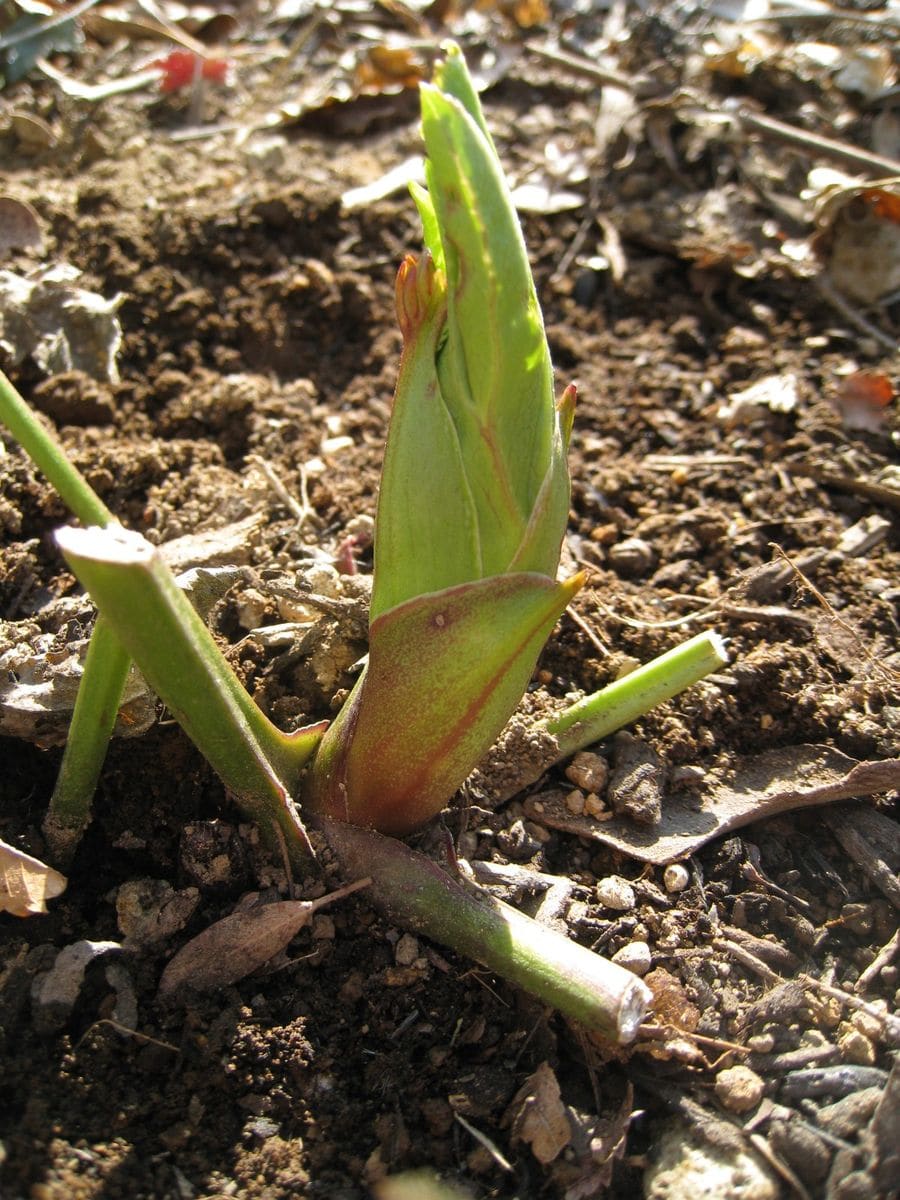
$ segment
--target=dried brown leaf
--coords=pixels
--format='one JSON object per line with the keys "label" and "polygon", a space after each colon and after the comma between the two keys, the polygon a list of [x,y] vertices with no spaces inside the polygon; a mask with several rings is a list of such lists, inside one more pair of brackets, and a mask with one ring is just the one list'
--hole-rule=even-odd
{"label": "dried brown leaf", "polygon": [[41,914],[47,912],[46,901],[62,894],[67,884],[65,877],[39,860],[5,843],[0,840],[0,910],[21,917]]}
{"label": "dried brown leaf", "polygon": [[755,821],[797,809],[890,791],[900,786],[900,759],[859,762],[829,747],[803,743],[741,758],[727,774],[719,776],[711,772],[699,793],[666,796],[660,823],[654,827],[639,826],[621,816],[602,823],[588,816],[574,815],[566,808],[564,792],[541,793],[526,801],[527,816],[540,824],[573,833],[609,845],[645,862],[663,865],[689,855],[716,836]]}
{"label": "dried brown leaf", "polygon": [[573,1143],[576,1164],[581,1174],[566,1187],[564,1200],[595,1200],[605,1194],[604,1190],[610,1186],[615,1162],[623,1157],[626,1149],[629,1126],[635,1115],[632,1086],[628,1083],[619,1109],[606,1116],[596,1117],[570,1110],[575,1127]]}
{"label": "dried brown leaf", "polygon": [[656,968],[645,977],[645,981],[653,994],[652,1010],[659,1023],[670,1025],[685,1033],[693,1032],[697,1027],[701,1015],[698,1009],[688,998],[683,985],[677,977],[662,968]]}
{"label": "dried brown leaf", "polygon": [[571,1141],[571,1129],[567,1112],[561,1098],[560,1087],[553,1071],[547,1062],[543,1062],[521,1087],[511,1103],[508,1114],[511,1119],[512,1141],[526,1141],[539,1162],[545,1165],[555,1160]]}
{"label": "dried brown leaf", "polygon": [[183,946],[168,963],[161,978],[159,991],[162,996],[170,996],[187,990],[208,991],[236,982],[260,967],[284,949],[300,929],[306,925],[315,911],[365,885],[365,879],[317,899],[309,901],[281,901],[234,913],[216,922]]}
{"label": "dried brown leaf", "polygon": [[416,51],[411,46],[391,45],[379,45],[371,48],[366,57],[358,63],[355,73],[355,83],[360,92],[375,94],[417,87],[426,74]]}
{"label": "dried brown leaf", "polygon": [[825,264],[833,285],[846,297],[864,304],[875,304],[900,287],[900,184],[896,178],[881,180],[879,186],[865,186],[856,181],[841,182],[835,172],[810,174],[810,188],[804,196],[813,200],[817,231],[813,247]]}

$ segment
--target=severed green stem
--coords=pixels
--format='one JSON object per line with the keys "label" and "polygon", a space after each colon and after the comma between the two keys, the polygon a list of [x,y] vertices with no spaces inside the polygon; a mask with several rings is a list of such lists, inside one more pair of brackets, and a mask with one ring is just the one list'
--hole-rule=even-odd
{"label": "severed green stem", "polygon": [[650,1004],[651,993],[637,976],[515,909],[447,874],[432,860],[391,838],[341,822],[322,820],[321,825],[327,841],[350,877],[369,876],[372,881],[366,894],[389,919],[469,956],[586,1028],[623,1044],[634,1038]]}
{"label": "severed green stem", "polygon": [[291,799],[302,771],[319,742],[325,723],[285,734],[262,713],[238,681],[204,623],[179,586],[157,549],[136,533],[117,528],[84,530],[70,527],[59,531],[56,538],[67,560],[152,687],[210,763],[239,804],[277,845],[280,831],[293,855],[299,856],[309,845]]}
{"label": "severed green stem", "polygon": [[729,663],[722,637],[711,631],[704,631],[646,664],[639,667],[601,690],[578,701],[560,713],[538,723],[538,727],[554,736],[558,745],[557,762],[600,740]]}
{"label": "severed green stem", "polygon": [[[55,859],[64,864],[70,859],[90,818],[91,804],[105,757],[130,666],[130,658],[109,625],[99,619],[92,633],[58,778],[43,827]],[[6,376],[0,371],[0,419],[80,521],[88,525],[113,526],[116,519],[67,456],[55,437],[47,431]]]}
{"label": "severed green stem", "polygon": [[111,525],[115,519],[75,466],[68,459],[64,451],[55,438],[43,426],[5,375],[0,371],[0,420],[9,430],[35,464],[43,473],[75,516],[86,525]]}
{"label": "severed green stem", "polygon": [[64,864],[70,860],[90,819],[91,804],[113,730],[131,662],[130,656],[107,621],[98,616],[89,644],[59,772],[43,827],[55,862]]}

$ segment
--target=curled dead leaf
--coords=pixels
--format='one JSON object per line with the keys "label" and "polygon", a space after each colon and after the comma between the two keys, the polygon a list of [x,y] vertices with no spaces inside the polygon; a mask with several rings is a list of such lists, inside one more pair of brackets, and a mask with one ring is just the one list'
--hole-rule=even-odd
{"label": "curled dead leaf", "polygon": [[868,371],[856,371],[842,379],[835,395],[835,404],[846,428],[878,432],[883,429],[888,409],[895,395],[893,384],[885,374]]}
{"label": "curled dead leaf", "polygon": [[810,187],[804,197],[813,200],[817,232],[813,240],[814,248],[837,289],[850,298],[864,304],[875,304],[900,287],[900,180],[893,178],[878,181],[870,187],[832,172],[819,172],[810,174]]}
{"label": "curled dead leaf", "polygon": [[425,76],[424,68],[414,49],[408,46],[377,45],[373,47],[368,54],[357,66],[355,74],[355,83],[359,92],[378,95],[387,92],[417,87]]}
{"label": "curled dead leaf", "polygon": [[46,901],[60,895],[67,886],[67,879],[57,871],[35,858],[0,840],[0,910],[22,917],[47,913]]}

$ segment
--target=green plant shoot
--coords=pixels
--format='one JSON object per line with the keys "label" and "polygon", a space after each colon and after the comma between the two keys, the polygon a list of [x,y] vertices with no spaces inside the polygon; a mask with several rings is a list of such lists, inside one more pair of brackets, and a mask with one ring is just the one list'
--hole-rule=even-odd
{"label": "green plant shoot", "polygon": [[[432,861],[382,833],[406,833],[439,811],[489,748],[523,695],[541,648],[582,579],[555,579],[570,500],[565,454],[573,420],[574,388],[555,405],[547,343],[519,224],[464,61],[453,45],[421,96],[429,190],[415,193],[425,232],[426,253],[405,261],[398,276],[397,303],[404,345],[377,512],[374,585],[368,667],[324,739],[319,724],[286,735],[271,724],[243,689],[157,551],[138,535],[124,532],[0,372],[0,417],[89,529],[60,531],[58,543],[102,614],[85,667],[75,721],[47,832],[69,854],[88,820],[90,800],[130,656],[225,782],[243,811],[299,864],[310,847],[295,801],[301,797],[349,875],[369,877],[371,900],[393,920],[471,955],[586,1025],[624,1042],[636,1036],[650,993],[637,977],[442,873]],[[726,661],[720,638],[706,633],[543,723],[562,756],[594,741],[717,669]]]}
{"label": "green plant shoot", "polygon": [[519,221],[463,57],[452,45],[421,94],[428,189],[414,192],[424,227],[426,252],[401,264],[397,284],[397,309],[404,343],[377,509],[369,661],[363,676],[323,741],[311,770],[310,805],[332,817],[396,834],[407,833],[440,810],[493,743],[519,702],[550,631],[581,584],[581,576],[557,583],[556,574],[568,513],[570,491],[566,455],[575,399],[573,388],[556,404],[549,350]]}

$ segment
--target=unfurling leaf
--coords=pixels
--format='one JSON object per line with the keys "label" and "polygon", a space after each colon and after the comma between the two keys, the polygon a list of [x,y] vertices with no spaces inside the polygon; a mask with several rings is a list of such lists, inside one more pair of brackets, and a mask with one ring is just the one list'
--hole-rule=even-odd
{"label": "unfurling leaf", "polygon": [[556,404],[549,351],[521,228],[470,77],[458,48],[451,45],[431,84],[420,89],[428,190],[412,189],[423,223],[426,253],[403,261],[397,280],[397,309],[404,345],[387,444],[376,519],[369,661],[365,672],[319,748],[310,775],[307,798],[312,808],[331,817],[395,834],[407,833],[439,811],[487,752],[520,701],[549,632],[582,582],[580,576],[559,584],[556,576],[569,507],[569,480],[565,456],[572,425],[574,387]]}

